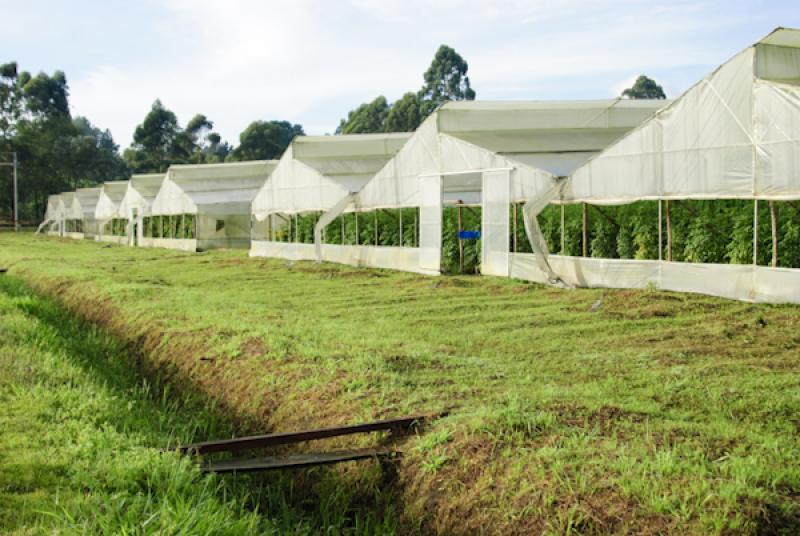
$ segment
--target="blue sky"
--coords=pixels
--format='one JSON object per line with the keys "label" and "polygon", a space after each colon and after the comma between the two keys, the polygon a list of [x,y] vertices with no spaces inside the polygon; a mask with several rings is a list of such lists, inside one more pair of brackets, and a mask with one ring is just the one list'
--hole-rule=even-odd
{"label": "blue sky", "polygon": [[129,146],[133,131],[157,97],[177,113],[183,125],[196,113],[205,113],[225,139],[236,143],[239,133],[255,119],[283,119],[303,124],[308,134],[332,133],[341,117],[358,104],[382,94],[391,100],[422,85],[422,75],[440,43],[454,47],[469,62],[469,74],[479,99],[577,99],[614,97],[641,72],[657,79],[674,98],[705,74],[777,26],[800,27],[800,8],[793,1],[697,1],[565,0],[561,1],[485,0],[240,0],[16,1],[0,0],[3,23],[0,33],[0,62],[15,60],[28,71],[64,69],[70,85],[73,113],[87,116],[96,125],[110,129],[121,147]]}

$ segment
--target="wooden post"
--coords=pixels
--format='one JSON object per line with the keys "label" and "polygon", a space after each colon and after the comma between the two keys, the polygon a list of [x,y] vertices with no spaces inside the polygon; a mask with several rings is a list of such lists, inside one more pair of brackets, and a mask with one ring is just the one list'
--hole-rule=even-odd
{"label": "wooden post", "polygon": [[560,251],[561,255],[565,255],[565,205],[561,203],[560,208]]}
{"label": "wooden post", "polygon": [[588,210],[587,204],[584,202],[582,205],[582,257],[588,257],[589,250],[588,245],[588,239],[589,235],[588,230],[589,223]]}
{"label": "wooden post", "polygon": [[758,202],[757,198],[754,202],[754,207],[753,230],[753,264],[757,266],[758,243]]}
{"label": "wooden post", "polygon": [[404,238],[403,215],[403,208],[399,208],[399,218],[400,240],[400,247],[405,247]]}
{"label": "wooden post", "polygon": [[414,209],[414,215],[412,239],[412,247],[417,247],[418,241],[418,209],[416,206]]}
{"label": "wooden post", "polygon": [[458,229],[459,263],[460,273],[463,273],[464,269],[464,242],[460,235],[463,228],[462,209],[461,203],[457,207],[457,219]]}
{"label": "wooden post", "polygon": [[518,220],[518,205],[515,201],[512,206],[513,206],[513,227],[512,252],[515,253],[517,252],[518,242],[517,232]]}
{"label": "wooden post", "polygon": [[345,236],[346,232],[345,223],[345,214],[344,212],[340,215],[341,227],[341,245],[345,245]]}
{"label": "wooden post", "polygon": [[665,204],[666,218],[667,244],[667,261],[671,262],[673,260],[672,251],[672,233],[671,216],[671,212],[670,201],[666,200]]}
{"label": "wooden post", "polygon": [[360,240],[359,233],[359,229],[358,222],[359,224],[358,217],[358,212],[356,211],[354,212],[355,220],[355,245],[359,245]]}
{"label": "wooden post", "polygon": [[377,209],[373,211],[374,234],[374,238],[375,246],[379,246],[379,240],[378,217],[378,213]]}
{"label": "wooden post", "polygon": [[774,201],[769,201],[770,214],[771,220],[772,246],[772,267],[775,268],[778,266],[778,218],[776,205]]}
{"label": "wooden post", "polygon": [[663,260],[663,239],[662,230],[663,226],[662,219],[662,202],[659,198],[658,203],[658,259],[659,261]]}

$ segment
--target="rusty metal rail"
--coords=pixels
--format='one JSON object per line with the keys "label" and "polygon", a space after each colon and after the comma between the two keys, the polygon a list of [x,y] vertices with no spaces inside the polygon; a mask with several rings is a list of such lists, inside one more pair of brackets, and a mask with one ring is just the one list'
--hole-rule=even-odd
{"label": "rusty metal rail", "polygon": [[362,449],[335,451],[324,453],[312,453],[282,456],[272,456],[250,459],[237,459],[207,462],[201,466],[201,471],[208,472],[224,473],[231,472],[249,472],[314,466],[367,459],[381,459],[399,456],[401,454],[391,449],[366,448]]}
{"label": "rusty metal rail", "polygon": [[236,452],[244,450],[278,446],[361,433],[378,432],[376,431],[408,432],[418,427],[426,420],[426,416],[417,416],[385,420],[361,424],[315,429],[302,431],[250,436],[223,440],[199,442],[180,446],[179,450],[183,453],[205,454],[223,452]]}

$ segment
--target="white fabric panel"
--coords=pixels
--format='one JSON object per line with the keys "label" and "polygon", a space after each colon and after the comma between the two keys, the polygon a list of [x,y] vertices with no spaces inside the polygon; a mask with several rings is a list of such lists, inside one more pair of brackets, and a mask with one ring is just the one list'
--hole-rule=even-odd
{"label": "white fabric panel", "polygon": [[510,202],[509,197],[510,183],[510,171],[492,171],[483,173],[482,227],[481,242],[481,273],[489,275],[509,276],[509,212]]}
{"label": "white fabric panel", "polygon": [[756,76],[761,79],[794,84],[800,83],[800,48],[783,46],[777,46],[758,44],[756,47]]}
{"label": "white fabric panel", "polygon": [[419,264],[420,269],[432,273],[440,273],[441,269],[442,221],[442,178],[438,176],[422,176],[418,178],[419,183],[420,197],[419,247],[420,245]]}
{"label": "white fabric panel", "polygon": [[357,200],[358,206],[366,209],[383,208],[415,207],[421,204],[420,176],[439,173],[439,155],[438,136],[436,124],[436,113],[427,118],[402,148],[360,191]]}
{"label": "white fabric panel", "polygon": [[75,191],[75,203],[77,203],[81,214],[81,218],[85,220],[94,220],[94,216],[97,203],[99,199],[101,189],[98,187],[96,188],[80,188]]}
{"label": "white fabric panel", "polygon": [[141,241],[142,247],[153,247],[179,250],[189,252],[196,252],[198,247],[197,243],[198,241],[194,239],[180,239],[158,238],[147,238]]}
{"label": "white fabric panel", "polygon": [[155,199],[162,184],[165,176],[164,174],[141,174],[139,175],[133,175],[128,183],[127,188],[119,207],[119,217],[128,219],[132,218],[134,208],[140,216],[147,215],[151,205]]}
{"label": "white fabric panel", "polygon": [[783,197],[796,198],[800,193],[800,86],[779,85],[771,82],[760,81],[755,84],[756,134],[760,144],[756,155],[756,191],[759,195],[775,198]]}
{"label": "white fabric panel", "polygon": [[168,174],[164,179],[158,192],[150,208],[150,214],[155,215],[172,215],[188,213],[197,213],[197,207],[193,202],[183,191],[179,186],[172,181]]}
{"label": "white fabric panel", "polygon": [[[599,259],[551,255],[550,260],[553,267],[565,280],[576,286],[610,288],[646,288],[650,286],[663,290],[698,293],[746,301],[777,303],[800,303],[800,269],[788,269],[722,264],[704,264],[643,260]],[[511,277],[543,283],[547,282],[547,277],[538,267],[532,254],[512,254]]]}
{"label": "white fabric panel", "polygon": [[61,196],[57,194],[48,196],[48,202],[46,211],[44,219],[54,221],[60,220],[62,213],[63,209],[63,205]]}
{"label": "white fabric panel", "polygon": [[95,218],[102,221],[106,221],[118,216],[120,204],[125,195],[128,185],[128,181],[109,181],[102,185],[98,201],[95,210]]}
{"label": "white fabric panel", "polygon": [[[323,244],[321,248],[322,261],[355,266],[400,270],[417,273],[430,273],[419,268],[419,248],[368,246],[362,246]],[[295,261],[316,259],[314,244],[309,244],[263,241],[253,241],[250,252],[250,257],[261,257],[280,258]]]}

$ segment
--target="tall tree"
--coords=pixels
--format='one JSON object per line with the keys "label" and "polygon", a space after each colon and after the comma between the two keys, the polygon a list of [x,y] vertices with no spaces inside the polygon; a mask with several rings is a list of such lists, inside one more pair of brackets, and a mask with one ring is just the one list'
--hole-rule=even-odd
{"label": "tall tree", "polygon": [[296,135],[305,135],[302,126],[298,124],[292,124],[286,121],[254,121],[240,135],[240,144],[235,148],[230,156],[231,160],[241,161],[248,160],[262,160],[276,158],[280,156]]}
{"label": "tall tree", "polygon": [[423,75],[424,85],[417,93],[409,92],[393,104],[389,104],[383,95],[349,112],[346,119],[342,119],[336,130],[336,134],[370,133],[379,132],[405,132],[414,131],[426,117],[442,104],[451,100],[473,100],[476,95],[467,76],[468,64],[455,50],[446,45],[440,45],[429,67]]}
{"label": "tall tree", "polygon": [[422,121],[423,117],[420,102],[417,94],[412,92],[408,92],[391,106],[387,115],[385,123],[385,132],[410,132],[416,130]]}
{"label": "tall tree", "polygon": [[337,134],[372,133],[384,132],[386,127],[385,123],[389,112],[389,105],[385,96],[380,96],[370,102],[362,104],[354,110],[349,112],[347,119],[342,119],[336,131]]}
{"label": "tall tree", "polygon": [[[40,217],[44,209],[47,195],[58,192],[127,176],[127,169],[117,153],[118,149],[109,131],[97,128],[84,118],[71,118],[69,106],[69,90],[65,74],[59,70],[50,75],[42,72],[32,77],[27,71],[20,71],[16,62],[0,65],[0,149],[3,153],[0,157],[5,159],[8,151],[16,151],[19,162],[19,211],[22,218]],[[4,167],[0,172],[0,198],[3,202],[0,210],[11,212],[12,186],[11,174]]]}
{"label": "tall tree", "polygon": [[138,125],[134,131],[133,142],[130,148],[126,149],[123,156],[130,167],[136,172],[164,172],[170,164],[176,161],[182,161],[187,155],[187,147],[181,147],[179,136],[182,132],[176,115],[164,106],[160,100],[156,100],[151,107],[142,124]]}
{"label": "tall tree", "polygon": [[468,64],[455,50],[446,45],[441,45],[437,51],[431,64],[424,74],[424,84],[419,94],[422,105],[423,113],[426,116],[442,104],[451,100],[475,100],[476,92],[471,87],[469,77],[467,76]]}
{"label": "tall tree", "polygon": [[662,87],[654,80],[644,75],[640,75],[631,87],[624,90],[620,96],[631,99],[666,99],[666,95]]}

